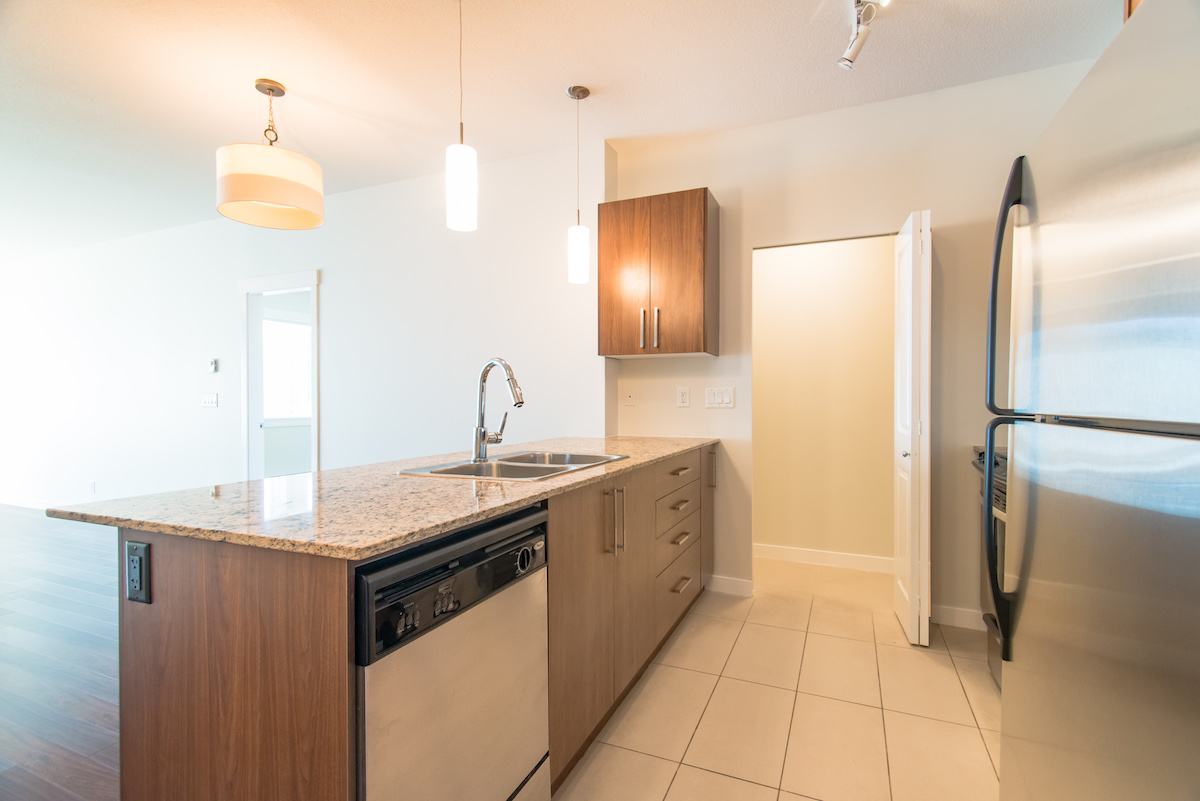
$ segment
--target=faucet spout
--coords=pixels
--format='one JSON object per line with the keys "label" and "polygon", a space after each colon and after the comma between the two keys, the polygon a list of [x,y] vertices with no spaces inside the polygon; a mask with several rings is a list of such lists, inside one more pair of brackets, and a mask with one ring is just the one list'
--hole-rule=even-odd
{"label": "faucet spout", "polygon": [[498,433],[488,434],[485,423],[486,383],[488,375],[493,367],[499,367],[504,370],[514,406],[521,407],[524,403],[523,394],[511,367],[504,359],[494,358],[485,365],[480,375],[478,403],[478,414],[474,440],[473,461],[479,463],[487,460],[487,445],[501,443],[507,416]]}

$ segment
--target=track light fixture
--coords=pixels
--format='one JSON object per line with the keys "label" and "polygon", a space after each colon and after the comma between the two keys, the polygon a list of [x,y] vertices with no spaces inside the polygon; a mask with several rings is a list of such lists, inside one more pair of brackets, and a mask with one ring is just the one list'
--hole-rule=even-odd
{"label": "track light fixture", "polygon": [[[864,2],[864,0],[852,0],[852,36],[849,44],[844,54],[838,61],[838,65],[847,70],[851,69],[871,32],[870,25],[877,15],[877,6],[875,2]],[[886,6],[890,0],[880,0],[879,5]]]}

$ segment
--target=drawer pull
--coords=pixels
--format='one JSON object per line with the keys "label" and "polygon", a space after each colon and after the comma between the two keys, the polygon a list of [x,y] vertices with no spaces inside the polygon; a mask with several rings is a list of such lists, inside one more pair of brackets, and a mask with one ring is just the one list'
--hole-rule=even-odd
{"label": "drawer pull", "polygon": [[692,580],[692,577],[687,577],[682,580],[679,586],[671,591],[676,594],[681,594],[690,584]]}
{"label": "drawer pull", "polygon": [[685,499],[679,502],[671,507],[672,510],[678,512],[685,508],[686,506],[690,504],[690,500]]}
{"label": "drawer pull", "polygon": [[683,532],[680,536],[673,541],[673,545],[677,546],[681,546],[685,543],[690,539],[690,532]]}
{"label": "drawer pull", "polygon": [[685,466],[671,472],[671,475],[677,477],[685,474],[691,470],[692,468],[688,466]]}

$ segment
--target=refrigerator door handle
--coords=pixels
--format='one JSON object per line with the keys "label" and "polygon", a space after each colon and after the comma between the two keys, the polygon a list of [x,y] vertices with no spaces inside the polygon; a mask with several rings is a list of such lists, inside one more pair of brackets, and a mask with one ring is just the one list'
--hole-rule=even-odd
{"label": "refrigerator door handle", "polygon": [[988,566],[989,581],[996,612],[995,616],[985,614],[985,621],[990,628],[993,624],[999,629],[1001,645],[1001,656],[1004,661],[1011,661],[1011,642],[1013,634],[1013,611],[1019,591],[1005,592],[999,581],[998,544],[995,527],[994,495],[995,449],[995,435],[997,427],[1028,421],[1019,417],[999,417],[990,421],[986,430],[985,453],[985,483],[986,499],[984,503],[984,545]]}
{"label": "refrigerator door handle", "polygon": [[986,406],[993,415],[1010,416],[1020,414],[1014,410],[999,407],[995,399],[996,379],[997,310],[1001,254],[1009,213],[1012,207],[1022,203],[1023,199],[1024,156],[1019,156],[1013,163],[1005,190],[996,230],[994,242],[989,309],[986,390]]}

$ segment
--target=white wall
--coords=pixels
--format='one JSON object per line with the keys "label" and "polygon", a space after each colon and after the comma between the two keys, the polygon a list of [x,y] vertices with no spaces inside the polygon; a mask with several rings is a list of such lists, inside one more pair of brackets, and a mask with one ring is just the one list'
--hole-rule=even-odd
{"label": "white wall", "polygon": [[[990,239],[1009,166],[1036,138],[1091,65],[1079,63],[836,112],[726,132],[667,139],[615,142],[619,199],[703,186],[710,188],[721,207],[721,357],[621,361],[617,389],[634,389],[637,406],[618,405],[618,432],[708,435],[723,438],[723,452],[718,467],[715,573],[748,580],[752,574],[750,297],[751,251],[755,247],[853,237],[896,231],[912,210],[931,208],[933,232],[933,604],[947,607],[978,608],[978,510],[976,478],[969,465],[971,444],[981,442],[987,417],[982,400]],[[734,386],[738,405],[733,410],[676,409],[673,394],[676,386],[691,386],[696,399],[706,386]]]}
{"label": "white wall", "polygon": [[[443,178],[437,175],[326,197],[326,226],[310,232],[270,232],[218,218],[199,224],[0,265],[0,341],[5,342],[4,392],[0,392],[0,503],[39,507],[241,480],[244,470],[241,433],[239,279],[320,269],[321,460],[325,468],[470,449],[479,371],[492,355],[509,359],[524,390],[526,407],[512,410],[501,380],[488,393],[492,429],[509,409],[508,443],[561,435],[604,435],[604,363],[596,354],[596,281],[581,287],[566,284],[565,231],[574,221],[574,147],[480,166],[480,229],[468,235],[444,227]],[[603,142],[585,142],[583,165],[584,222],[592,227],[603,189]],[[218,392],[219,408],[200,408],[200,394]],[[220,373],[207,373],[209,358],[220,359]]]}

